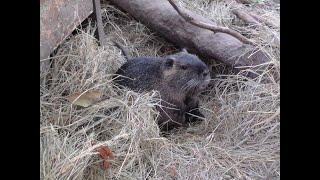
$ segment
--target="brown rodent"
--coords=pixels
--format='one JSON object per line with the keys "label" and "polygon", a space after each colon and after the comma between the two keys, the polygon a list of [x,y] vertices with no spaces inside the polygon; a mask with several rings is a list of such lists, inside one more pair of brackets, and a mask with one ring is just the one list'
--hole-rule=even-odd
{"label": "brown rodent", "polygon": [[[198,96],[201,91],[206,88],[210,80],[209,70],[206,64],[201,61],[197,56],[190,54],[185,49],[184,51],[164,57],[138,57],[129,59],[116,73],[121,76],[114,81],[118,84],[139,92],[144,91],[158,90],[162,99],[161,103],[161,107],[157,107],[160,113],[160,117],[158,119],[158,123],[161,130],[170,130],[176,127],[187,125],[187,122],[192,122],[200,119],[204,116],[200,113]],[[192,117],[189,113],[196,115]]]}

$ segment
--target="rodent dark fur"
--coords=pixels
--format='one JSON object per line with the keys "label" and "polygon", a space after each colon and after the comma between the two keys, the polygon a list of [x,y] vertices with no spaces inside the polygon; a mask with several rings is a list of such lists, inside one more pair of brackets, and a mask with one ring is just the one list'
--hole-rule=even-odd
{"label": "rodent dark fur", "polygon": [[[183,51],[175,54],[164,57],[138,57],[130,59],[115,73],[127,77],[120,77],[115,80],[118,84],[139,92],[143,91],[158,90],[160,93],[162,101],[161,106],[163,107],[157,107],[160,113],[158,120],[159,127],[163,130],[170,130],[176,127],[187,125],[187,122],[192,122],[200,119],[194,116],[204,117],[198,109],[199,105],[198,94],[209,84],[210,78],[209,70],[206,64],[201,61],[197,56],[190,54],[184,50]],[[195,116],[188,115],[190,113],[195,115]]]}

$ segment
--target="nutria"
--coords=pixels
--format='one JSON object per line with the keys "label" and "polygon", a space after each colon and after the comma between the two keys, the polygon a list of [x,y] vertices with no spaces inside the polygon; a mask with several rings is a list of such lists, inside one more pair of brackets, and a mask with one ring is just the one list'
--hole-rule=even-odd
{"label": "nutria", "polygon": [[127,87],[137,92],[146,91],[157,90],[160,92],[161,100],[161,106],[157,107],[160,113],[158,120],[159,127],[163,130],[170,130],[176,127],[184,126],[189,122],[200,120],[204,117],[199,110],[199,105],[198,94],[209,84],[210,78],[209,70],[206,64],[201,61],[197,56],[189,53],[184,49],[184,50],[178,53],[164,57],[137,57],[128,59],[126,63],[120,67],[120,68],[115,74],[122,75],[114,81],[118,84]]}

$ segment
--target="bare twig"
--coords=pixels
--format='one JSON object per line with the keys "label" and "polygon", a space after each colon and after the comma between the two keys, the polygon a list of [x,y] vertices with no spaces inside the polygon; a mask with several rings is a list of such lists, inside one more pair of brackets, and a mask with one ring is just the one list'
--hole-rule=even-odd
{"label": "bare twig", "polygon": [[196,20],[188,14],[184,12],[181,11],[173,1],[174,0],[168,0],[169,2],[182,18],[183,18],[188,22],[196,26],[210,30],[216,32],[221,32],[229,34],[235,37],[241,41],[248,44],[253,44],[252,41],[251,41],[236,31],[225,27],[220,27],[210,24]]}
{"label": "bare twig", "polygon": [[261,23],[253,17],[247,13],[241,10],[237,9],[233,10],[232,9],[232,13],[236,15],[239,19],[241,19],[247,23],[249,24],[256,25],[261,25]]}
{"label": "bare twig", "polygon": [[277,26],[270,22],[269,22],[266,20],[255,14],[246,12],[242,10],[236,9],[231,12],[236,15],[236,16],[244,21],[249,24],[256,25],[261,25],[263,23],[268,26],[272,27],[276,27]]}
{"label": "bare twig", "polygon": [[259,16],[255,14],[251,13],[248,14],[260,22],[266,24],[268,26],[272,27],[276,27],[278,26],[274,24],[269,21],[265,20],[267,19],[262,18]]}
{"label": "bare twig", "polygon": [[126,59],[130,59],[132,57],[130,57],[128,49],[123,46],[118,42],[116,40],[112,40],[112,41],[116,47],[117,47],[121,50],[123,54]]}

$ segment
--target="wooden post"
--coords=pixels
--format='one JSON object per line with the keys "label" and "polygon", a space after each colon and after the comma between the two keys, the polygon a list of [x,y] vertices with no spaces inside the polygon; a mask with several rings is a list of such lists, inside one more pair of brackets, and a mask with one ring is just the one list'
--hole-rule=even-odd
{"label": "wooden post", "polygon": [[100,46],[104,46],[105,44],[105,39],[103,26],[102,22],[101,9],[100,0],[93,0],[93,7],[97,23],[98,35],[99,42]]}

